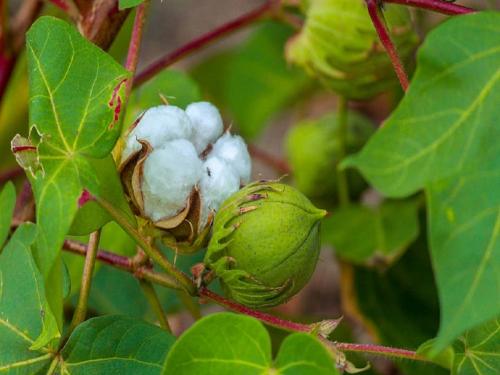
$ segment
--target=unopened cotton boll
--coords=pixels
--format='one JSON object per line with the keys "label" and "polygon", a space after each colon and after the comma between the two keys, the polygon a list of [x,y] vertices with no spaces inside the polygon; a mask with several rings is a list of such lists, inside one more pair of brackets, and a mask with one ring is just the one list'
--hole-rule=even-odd
{"label": "unopened cotton boll", "polygon": [[174,216],[178,212],[186,207],[186,202],[194,187],[202,177],[203,169],[203,163],[199,158],[197,153],[191,142],[183,139],[178,139],[166,143],[161,147],[153,150],[144,163],[142,189],[144,201],[144,210],[147,216],[154,221]]}
{"label": "unopened cotton boll", "polygon": [[219,111],[215,106],[208,102],[197,102],[189,105],[186,109],[186,113],[193,124],[192,141],[196,149],[199,154],[203,152],[209,144],[215,142],[222,133],[223,131],[223,122]]}
{"label": "unopened cotton boll", "polygon": [[238,172],[241,182],[245,184],[249,182],[251,173],[251,161],[246,144],[240,136],[232,136],[228,131],[224,135],[217,140],[210,155],[218,157],[224,160]]}
{"label": "unopened cotton boll", "polygon": [[190,119],[182,109],[178,107],[169,105],[161,105],[147,110],[143,115],[134,129],[130,133],[127,138],[126,144],[122,156],[122,162],[126,160],[130,155],[140,150],[142,145],[137,140],[145,140],[154,148],[159,147],[171,140],[178,139],[189,139],[192,134],[192,125]]}
{"label": "unopened cotton boll", "polygon": [[225,200],[234,193],[238,191],[240,186],[240,177],[237,171],[224,160],[215,156],[211,156],[203,163],[203,175],[199,184],[202,203],[202,212],[200,222],[204,225],[206,222],[210,211],[214,210],[216,211]]}

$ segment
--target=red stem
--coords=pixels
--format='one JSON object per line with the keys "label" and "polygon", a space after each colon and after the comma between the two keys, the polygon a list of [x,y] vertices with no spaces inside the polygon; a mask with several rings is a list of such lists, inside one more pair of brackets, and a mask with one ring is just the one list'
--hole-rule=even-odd
{"label": "red stem", "polygon": [[222,37],[251,24],[260,19],[272,11],[280,3],[275,0],[268,0],[264,5],[229,22],[195,39],[176,50],[160,58],[137,75],[134,80],[133,87],[138,87],[150,79],[162,70],[176,62],[182,58]]}
{"label": "red stem", "polygon": [[383,0],[384,3],[392,3],[404,5],[429,10],[448,15],[458,15],[471,13],[476,11],[476,10],[450,2],[439,0]]}
{"label": "red stem", "polygon": [[[204,298],[213,302],[230,310],[253,317],[269,325],[285,330],[293,332],[303,332],[310,333],[314,331],[316,325],[310,325],[293,322],[278,318],[269,314],[254,310],[229,300],[217,294],[212,292],[205,287],[203,287],[198,290],[199,297]],[[146,266],[135,267],[133,259],[103,250],[99,250],[95,259],[131,273],[140,279],[145,279],[171,288],[175,288],[177,284],[165,274],[156,272]],[[419,356],[413,351],[376,345],[332,342],[320,337],[319,338],[322,342],[332,348],[345,351],[358,352],[362,352],[387,356],[423,361],[427,360]],[[79,255],[85,256],[87,252],[87,245],[71,240],[66,240],[63,245],[63,249]]]}
{"label": "red stem", "polygon": [[420,356],[414,351],[409,350],[377,345],[370,344],[366,344],[346,343],[338,342],[333,344],[336,348],[342,351],[354,352],[358,352],[382,355],[386,356],[402,358],[421,361],[429,361],[425,358]]}
{"label": "red stem", "polygon": [[287,174],[291,174],[291,169],[287,162],[283,160],[277,158],[263,150],[252,144],[248,144],[249,153],[253,157],[260,160],[266,164],[272,167],[280,173]]}
{"label": "red stem", "polygon": [[19,167],[15,167],[15,168],[10,169],[0,173],[0,184],[2,184],[12,179],[14,179],[23,175],[24,174],[24,170],[23,169]]}
{"label": "red stem", "polygon": [[149,0],[137,6],[136,13],[134,23],[127,56],[125,67],[128,70],[134,75],[137,67],[140,48],[144,26],[146,16],[147,8],[149,4]]}
{"label": "red stem", "polygon": [[367,4],[369,14],[371,18],[380,40],[387,52],[389,56],[396,74],[404,91],[407,91],[409,84],[408,78],[402,62],[392,41],[381,16],[379,6],[377,0],[365,0]]}
{"label": "red stem", "polygon": [[281,319],[275,316],[255,310],[229,300],[215,293],[204,287],[199,289],[199,296],[212,301],[226,308],[255,318],[269,325],[289,331],[296,332],[304,332],[309,333],[314,329],[310,325],[298,323]]}

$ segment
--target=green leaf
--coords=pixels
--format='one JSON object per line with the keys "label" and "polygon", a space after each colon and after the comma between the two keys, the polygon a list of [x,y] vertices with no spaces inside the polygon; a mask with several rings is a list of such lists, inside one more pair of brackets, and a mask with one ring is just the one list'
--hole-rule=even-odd
{"label": "green leaf", "polygon": [[259,321],[251,317],[229,313],[219,313],[204,318],[196,323],[179,338],[168,354],[163,373],[180,375],[187,374],[265,374],[269,373],[284,374],[338,374],[334,366],[334,359],[318,340],[308,334],[295,334],[290,336],[284,341],[274,365],[271,358],[271,344],[269,334]]}
{"label": "green leaf", "polygon": [[441,308],[441,324],[434,355],[443,349],[467,329],[493,318],[500,313],[500,299],[490,297],[500,295],[500,281],[496,275],[500,266],[499,248],[500,218],[500,197],[498,193],[500,161],[500,129],[497,125],[500,114],[500,48],[497,42],[500,36],[500,12],[479,12],[474,14],[453,18],[439,26],[429,35],[419,53],[417,70],[409,90],[395,112],[358,155],[347,160],[346,165],[358,167],[377,189],[389,196],[403,196],[426,187],[430,216],[430,232],[431,252],[438,286]]}
{"label": "green leaf", "polygon": [[42,137],[37,149],[41,167],[31,179],[37,206],[38,233],[35,250],[35,259],[44,277],[46,288],[52,292],[47,297],[61,329],[62,323],[62,289],[60,248],[77,210],[77,201],[84,187],[96,195],[100,193],[99,187],[109,182],[98,181],[90,159],[106,157],[111,151],[120,132],[119,118],[128,72],[101,50],[81,36],[76,29],[65,22],[51,17],[41,17],[31,28],[27,34],[27,39],[30,97],[30,123]]}
{"label": "green leaf", "polygon": [[431,251],[441,303],[441,325],[435,349],[440,350],[465,330],[497,316],[500,312],[500,298],[492,298],[492,296],[500,296],[500,281],[498,277],[500,266],[500,195],[498,189],[500,185],[500,159],[497,164],[471,175],[454,177],[432,184],[427,191],[430,215],[430,235]]}
{"label": "green leaf", "polygon": [[452,344],[456,354],[452,370],[452,375],[467,375],[471,374],[490,375],[496,375],[500,373],[500,321],[498,318],[474,328],[466,333]]}
{"label": "green leaf", "polygon": [[160,373],[166,354],[175,341],[175,337],[158,327],[142,321],[122,316],[106,316],[90,319],[77,327],[62,350],[62,360],[59,365],[61,373],[75,375],[82,374],[128,374],[155,375]]}
{"label": "green leaf", "polygon": [[[110,155],[103,159],[92,159],[88,160],[91,170],[94,174],[93,178],[100,182],[96,189],[93,190],[93,193],[110,202],[125,215],[126,215],[131,223],[135,224],[135,218],[125,197],[121,182],[117,172],[117,168],[112,156]],[[70,231],[70,235],[83,235],[88,234],[102,227],[112,220],[110,216],[95,200],[91,200],[80,207],[72,223]]]}
{"label": "green leaf", "polygon": [[310,335],[303,333],[295,333],[287,337],[283,342],[281,346],[275,362],[277,373],[284,375],[329,375],[338,373],[333,364],[334,360],[331,353],[316,339]]}
{"label": "green leaf", "polygon": [[144,0],[119,0],[119,8],[120,10],[128,8],[134,7],[144,2]]}
{"label": "green leaf", "polygon": [[[270,118],[311,85],[311,81],[300,69],[292,68],[286,62],[284,56],[284,45],[294,31],[290,26],[274,22],[265,22],[255,30],[248,40],[240,45],[229,54],[225,53],[224,60],[229,59],[229,61],[221,61],[216,55],[215,63],[207,62],[205,66],[201,64],[195,71],[195,76],[214,99],[217,104],[227,108],[240,132],[246,137],[255,137],[262,131]],[[216,80],[212,79],[215,75]]]}
{"label": "green leaf", "polygon": [[13,183],[9,181],[3,188],[0,194],[0,254],[4,243],[7,238],[10,228],[12,217],[14,210],[16,199],[16,192]]}
{"label": "green leaf", "polygon": [[18,228],[0,256],[0,349],[0,372],[27,374],[33,374],[47,366],[54,354],[48,346],[39,346],[36,341],[46,326],[55,326],[56,322],[47,304],[42,276],[38,270],[32,257],[30,246],[34,242],[36,234],[36,226],[32,224],[24,224]]}
{"label": "green leaf", "polygon": [[450,176],[460,171],[473,170],[485,160],[500,152],[498,119],[500,115],[500,49],[498,42],[500,35],[500,12],[479,12],[474,14],[453,18],[442,24],[428,35],[418,54],[417,69],[408,91],[398,107],[382,127],[359,154],[346,160],[344,165],[357,167],[377,189],[389,196],[398,197],[408,195],[422,188],[431,182]]}
{"label": "green leaf", "polygon": [[162,72],[138,88],[133,91],[128,103],[125,122],[126,128],[130,126],[139,115],[143,111],[151,107],[164,104],[160,95],[167,99],[170,104],[184,108],[191,103],[202,100],[200,92],[197,83],[189,76],[183,72],[169,69]]}
{"label": "green leaf", "polygon": [[262,374],[268,369],[271,359],[271,345],[269,335],[261,323],[255,319],[230,313],[222,313],[209,316],[197,322],[182,335],[174,345],[168,355],[164,369],[163,374],[204,374],[210,369],[211,373],[221,375],[228,374]]}
{"label": "green leaf", "polygon": [[[332,245],[335,249],[335,253],[342,258],[354,263],[378,263],[382,262],[389,263],[399,256],[416,238],[419,232],[418,217],[418,201],[414,199],[399,201],[386,201],[377,207],[370,207],[359,205],[351,205],[344,208],[339,208],[333,212],[331,217],[324,220],[322,224],[322,231],[323,241]],[[358,233],[363,233],[362,237]]]}

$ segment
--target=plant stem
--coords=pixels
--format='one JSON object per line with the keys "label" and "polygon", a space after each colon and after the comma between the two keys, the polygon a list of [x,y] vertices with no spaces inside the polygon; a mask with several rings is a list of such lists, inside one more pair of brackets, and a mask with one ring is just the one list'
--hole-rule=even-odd
{"label": "plant stem", "polygon": [[[145,266],[134,268],[133,259],[103,250],[99,250],[96,255],[96,259],[102,262],[130,273],[140,280],[147,280],[152,282],[172,289],[181,290],[177,282],[171,277],[165,274],[156,272],[149,267]],[[63,245],[63,249],[72,253],[85,256],[87,251],[86,245],[72,240],[66,240]]]}
{"label": "plant stem", "polygon": [[257,146],[253,144],[248,144],[248,149],[251,156],[263,162],[274,169],[279,173],[286,174],[291,174],[291,169],[287,162],[276,157],[270,154],[266,151],[261,149]]}
{"label": "plant stem", "polygon": [[[287,331],[296,332],[303,332],[310,333],[314,331],[316,325],[310,325],[293,322],[278,318],[269,314],[254,310],[229,300],[203,287],[198,292],[200,297],[204,298],[230,310],[253,317],[267,324]],[[97,252],[96,259],[118,268],[129,272],[140,279],[145,279],[151,282],[171,288],[173,287],[179,289],[175,281],[169,278],[169,276],[154,271],[144,267],[134,271],[132,259],[112,253],[101,250]],[[321,341],[332,348],[345,351],[370,353],[384,356],[410,359],[420,361],[426,361],[426,359],[419,356],[413,351],[376,345],[335,342],[329,341],[320,337]],[[63,249],[64,249],[80,255],[86,255],[87,249],[84,245],[74,241],[66,240]]]}
{"label": "plant stem", "polygon": [[161,305],[161,303],[155,290],[154,287],[150,281],[140,280],[139,282],[142,290],[148,301],[151,307],[155,313],[158,319],[160,326],[170,333],[173,333],[170,326],[166,315]]}
{"label": "plant stem", "polygon": [[139,5],[136,9],[136,13],[127,55],[125,66],[126,69],[131,72],[132,78],[128,84],[128,93],[132,88],[132,80],[137,68],[139,54],[147,11],[149,7],[149,0],[146,0],[145,2]]}
{"label": "plant stem", "polygon": [[197,295],[197,289],[194,283],[188,276],[171,264],[167,258],[157,249],[153,246],[149,244],[147,240],[138,232],[138,230],[131,225],[126,217],[117,209],[111,204],[105,200],[99,197],[95,197],[96,202],[109,213],[112,218],[131,236],[147,255],[170,275],[175,279],[178,285],[191,295]]}
{"label": "plant stem", "polygon": [[81,285],[79,298],[77,304],[69,330],[71,332],[81,323],[85,320],[87,309],[88,297],[90,292],[94,268],[100,237],[100,229],[90,234],[89,242],[87,248],[82,276],[82,280]]}
{"label": "plant stem", "polygon": [[403,90],[407,91],[409,84],[408,77],[402,62],[393,43],[383,20],[383,16],[380,11],[378,0],[365,0],[367,4],[369,14],[382,44],[386,50],[392,63],[394,69]]}
{"label": "plant stem", "polygon": [[177,296],[188,312],[189,312],[193,319],[198,320],[202,317],[200,309],[199,304],[195,303],[191,297],[189,295],[182,291],[177,291]]}
{"label": "plant stem", "polygon": [[[343,97],[339,95],[337,103],[337,118],[339,149],[339,155],[338,159],[339,163],[346,155],[346,146],[348,127],[348,101]],[[341,206],[344,207],[349,204],[349,190],[346,172],[345,170],[341,169],[337,166],[336,170],[337,176],[338,198]]]}
{"label": "plant stem", "polygon": [[262,6],[239,17],[193,40],[170,53],[160,58],[138,74],[134,80],[133,87],[138,87],[150,79],[162,70],[167,67],[178,61],[182,58],[221,38],[243,28],[264,17],[269,14],[280,5],[278,0],[268,0]]}
{"label": "plant stem", "polygon": [[78,20],[80,16],[79,10],[78,9],[74,3],[70,0],[47,0],[55,6],[63,11],[67,14],[74,20]]}
{"label": "plant stem", "polygon": [[0,172],[0,185],[5,183],[10,180],[17,178],[23,175],[24,174],[24,170],[20,167],[16,167]]}
{"label": "plant stem", "polygon": [[282,319],[266,313],[252,309],[227,299],[211,291],[205,287],[199,289],[199,296],[211,301],[230,310],[238,312],[255,318],[269,325],[289,331],[296,332],[303,332],[310,333],[315,328],[310,325],[298,323]]}
{"label": "plant stem", "polygon": [[9,40],[6,40],[6,35],[3,36],[4,39],[0,48],[0,99],[3,97],[17,60],[17,58],[24,45],[26,32],[39,14],[43,6],[43,2],[40,0],[25,0],[16,15],[12,20],[11,26],[9,30]]}
{"label": "plant stem", "polygon": [[429,10],[448,15],[458,15],[470,13],[475,12],[475,10],[467,7],[463,6],[450,2],[439,0],[383,0],[383,2],[388,3],[392,3],[404,5]]}
{"label": "plant stem", "polygon": [[329,342],[329,345],[333,344],[335,348],[342,351],[353,352],[359,352],[385,356],[388,357],[392,357],[408,359],[427,362],[427,359],[418,355],[415,351],[390,347],[383,346],[370,344],[362,344],[350,343],[334,342],[336,343]]}

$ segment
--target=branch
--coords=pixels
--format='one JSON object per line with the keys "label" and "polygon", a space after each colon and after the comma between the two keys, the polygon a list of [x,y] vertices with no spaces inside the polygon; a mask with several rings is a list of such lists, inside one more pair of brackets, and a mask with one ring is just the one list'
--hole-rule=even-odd
{"label": "branch", "polygon": [[129,71],[134,75],[136,71],[138,61],[139,53],[143,32],[146,16],[147,11],[149,6],[149,0],[148,0],[138,6],[136,10],[136,13],[127,55],[125,66],[125,68]]}
{"label": "branch", "polygon": [[[5,183],[10,180],[15,179],[23,175],[24,174],[24,170],[20,167],[16,167],[0,172],[0,185],[4,184]],[[0,69],[1,71],[1,66]]]}
{"label": "branch", "polygon": [[12,21],[12,24],[9,33],[11,40],[6,41],[6,35],[2,36],[3,40],[0,49],[0,99],[3,97],[17,60],[17,58],[24,45],[26,32],[39,14],[42,8],[43,4],[41,0],[25,0],[18,12]]}
{"label": "branch", "polygon": [[[205,287],[198,289],[198,295],[202,298],[209,300],[227,309],[253,317],[267,324],[287,331],[296,332],[316,333],[324,344],[334,350],[370,353],[385,356],[403,358],[420,361],[428,361],[424,358],[419,356],[413,351],[376,345],[350,343],[332,342],[321,336],[321,323],[325,323],[330,327],[334,327],[339,321],[326,321],[318,323],[308,324],[303,324],[285,320],[263,312],[251,309],[245,306],[229,300],[217,294],[212,292]],[[99,250],[96,255],[96,259],[123,270],[131,273],[136,277],[171,288],[179,289],[177,283],[167,275],[153,271],[149,268],[142,266],[138,269],[134,270],[133,261],[129,258],[102,250]],[[86,245],[73,241],[68,240],[64,242],[63,249],[73,253],[85,256],[87,251]]]}
{"label": "branch", "polygon": [[372,20],[372,22],[378,34],[380,40],[387,52],[389,56],[396,74],[404,91],[407,91],[409,84],[408,77],[404,68],[403,64],[391,39],[388,31],[386,27],[379,9],[378,0],[365,0],[367,4],[369,14]]}
{"label": "branch", "polygon": [[105,210],[109,213],[112,218],[131,236],[147,255],[161,267],[171,276],[176,280],[177,284],[185,290],[189,294],[193,296],[197,294],[197,288],[193,281],[185,274],[173,265],[158,249],[153,246],[141,235],[137,229],[132,226],[124,215],[110,203],[103,199],[98,197],[94,197],[95,201]]}
{"label": "branch", "polygon": [[164,329],[170,333],[172,333],[172,331],[167,318],[157,294],[151,282],[142,279],[139,283],[143,292],[151,307],[157,316],[160,326]]}
{"label": "branch", "polygon": [[195,39],[176,50],[160,58],[142,71],[135,78],[133,87],[138,87],[153,77],[162,70],[167,67],[178,61],[182,58],[221,38],[247,26],[271,13],[279,5],[279,1],[275,0],[268,0],[264,5],[225,24]]}
{"label": "branch", "polygon": [[[166,274],[156,272],[147,266],[141,266],[135,269],[133,259],[100,249],[96,253],[96,259],[107,264],[130,273],[140,280],[147,280],[152,282],[172,289],[181,290],[176,281]],[[87,251],[87,245],[71,240],[66,240],[63,245],[63,250],[65,250],[75,254],[85,256]]]}
{"label": "branch", "polygon": [[384,3],[392,3],[404,5],[433,11],[447,15],[460,15],[475,12],[475,10],[467,7],[463,6],[450,2],[439,0],[383,0]]}
{"label": "branch", "polygon": [[82,279],[79,297],[70,327],[70,332],[72,332],[78,325],[84,321],[87,313],[87,306],[92,280],[95,263],[100,237],[100,229],[90,234],[89,242],[86,250],[84,268],[83,267]]}
{"label": "branch", "polygon": [[205,287],[199,289],[199,296],[202,297],[228,309],[234,311],[253,317],[271,326],[283,329],[287,331],[311,333],[314,330],[315,326],[307,324],[303,324],[285,320],[263,312],[252,309],[227,299],[211,291]]}
{"label": "branch", "polygon": [[77,20],[80,18],[80,14],[79,10],[73,2],[72,0],[47,0],[48,2],[53,4],[56,7],[60,9],[70,16],[73,20]]}

